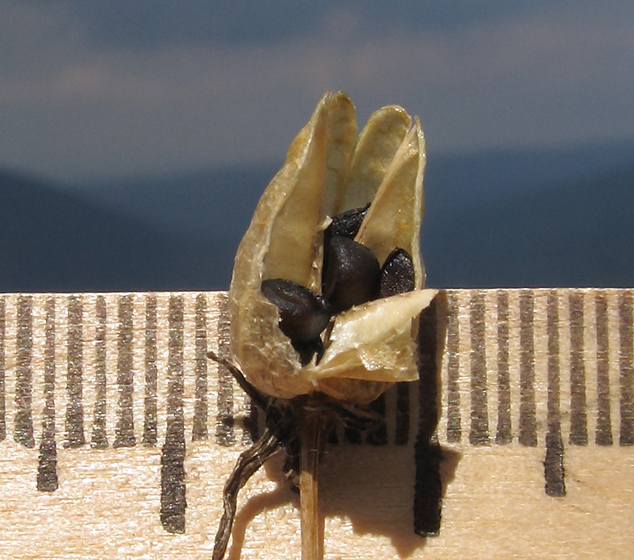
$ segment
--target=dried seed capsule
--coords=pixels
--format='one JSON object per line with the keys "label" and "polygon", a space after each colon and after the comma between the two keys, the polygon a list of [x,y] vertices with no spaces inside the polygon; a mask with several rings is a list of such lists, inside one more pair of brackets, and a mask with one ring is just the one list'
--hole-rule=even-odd
{"label": "dried seed capsule", "polygon": [[388,256],[381,269],[379,295],[379,299],[397,294],[413,291],[415,288],[415,275],[413,261],[408,252],[403,249],[397,248]]}
{"label": "dried seed capsule", "polygon": [[[435,292],[423,290],[425,275],[421,258],[419,233],[423,209],[422,183],[425,164],[425,143],[420,122],[396,106],[385,107],[374,113],[358,136],[354,106],[345,93],[325,94],[310,120],[291,143],[285,163],[264,192],[237,253],[229,294],[232,359],[258,391],[283,399],[320,392],[349,403],[369,403],[395,382],[417,379],[416,336],[420,311],[429,304]],[[348,309],[329,318],[332,325],[321,334],[325,346],[321,359],[305,361],[312,351],[304,349],[317,341],[310,336],[321,327],[312,323],[317,319],[309,313],[308,323],[295,327],[280,324],[280,308],[266,297],[261,288],[266,279],[286,279],[317,293],[325,287],[334,306]],[[350,275],[344,265],[358,254],[334,250],[336,258],[343,254],[343,263],[330,264],[324,254],[332,244],[327,238],[338,232],[369,250],[382,264],[398,246],[410,254],[414,272],[414,292],[367,301],[378,296],[377,264],[353,266]],[[338,300],[339,278],[349,279],[341,285],[353,293]],[[369,279],[355,279],[358,270],[372,269]],[[290,340],[282,328],[296,338]]]}
{"label": "dried seed capsule", "polygon": [[291,339],[291,343],[304,343],[314,341],[326,327],[330,319],[330,315],[323,301],[310,290],[293,281],[282,279],[271,279],[262,281],[261,292],[270,301],[276,305],[279,311],[279,326],[282,332]]}
{"label": "dried seed capsule", "polygon": [[323,295],[333,313],[339,313],[359,304],[375,299],[378,293],[380,274],[380,269],[377,259],[368,248],[348,238],[336,235],[332,237],[326,251],[327,256],[326,261],[327,265],[323,272]]}

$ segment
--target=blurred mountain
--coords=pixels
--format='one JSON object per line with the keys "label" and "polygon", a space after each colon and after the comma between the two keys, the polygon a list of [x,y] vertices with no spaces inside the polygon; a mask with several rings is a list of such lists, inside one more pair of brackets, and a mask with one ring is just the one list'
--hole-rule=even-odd
{"label": "blurred mountain", "polygon": [[176,175],[108,180],[92,184],[89,188],[85,185],[66,186],[74,193],[89,201],[111,209],[152,226],[171,231],[187,239],[213,239],[223,243],[228,242],[235,246],[248,226],[255,206],[261,194],[282,163],[260,165],[224,167]]}
{"label": "blurred mountain", "polygon": [[[113,179],[86,185],[64,186],[81,196],[151,225],[191,238],[197,237],[237,246],[237,242],[247,228],[254,208],[262,192],[281,165],[281,161],[270,164],[227,167],[171,176]],[[596,144],[590,144],[566,149],[497,151],[452,155],[435,154],[430,147],[425,179],[427,215],[440,215],[458,208],[495,200],[509,193],[548,189],[567,183],[613,171],[634,162],[634,140]]]}
{"label": "blurred mountain", "polygon": [[[426,178],[426,210],[422,241],[429,285],[441,287],[532,286],[634,286],[634,219],[634,141],[584,146],[568,150],[492,152],[445,157],[431,153]],[[227,289],[235,250],[264,188],[280,165],[276,164],[245,167],[231,167],[174,176],[111,180],[85,185],[52,185],[8,173],[0,173],[0,291],[54,291]]]}
{"label": "blurred mountain", "polygon": [[565,182],[554,187],[509,193],[495,198],[481,200],[466,207],[455,206],[444,212],[429,213],[423,228],[423,251],[430,285],[446,287],[530,287],[573,286],[620,287],[634,286],[634,164],[615,171],[607,172],[569,183]]}
{"label": "blurred mountain", "polygon": [[110,291],[188,289],[210,289],[226,281],[213,259],[218,250],[212,242],[186,242],[168,232],[161,232],[135,220],[81,199],[75,194],[64,192],[40,181],[5,172],[0,172],[0,292],[17,291]]}

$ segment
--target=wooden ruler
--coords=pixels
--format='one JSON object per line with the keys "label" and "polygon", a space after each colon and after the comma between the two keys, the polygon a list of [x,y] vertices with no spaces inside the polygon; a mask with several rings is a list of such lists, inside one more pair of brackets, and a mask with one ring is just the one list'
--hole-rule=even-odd
{"label": "wooden ruler", "polygon": [[[322,461],[321,502],[326,559],[457,558],[630,558],[634,542],[634,403],[633,289],[527,289],[523,290],[449,290],[442,292],[421,322],[421,382],[394,386],[375,406],[386,422],[371,434],[340,430],[332,434]],[[226,293],[53,294],[4,294],[0,298],[0,558],[209,558],[220,513],[223,483],[237,457],[262,429],[262,418],[225,371],[206,358],[207,349],[227,352]],[[279,459],[269,462],[242,493],[228,559],[299,558],[299,521],[297,498],[283,481]]]}

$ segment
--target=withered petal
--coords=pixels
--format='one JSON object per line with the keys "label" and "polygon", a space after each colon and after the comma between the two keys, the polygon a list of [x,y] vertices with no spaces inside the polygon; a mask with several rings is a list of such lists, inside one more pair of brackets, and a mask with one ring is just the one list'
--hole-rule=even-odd
{"label": "withered petal", "polygon": [[338,197],[339,204],[332,210],[332,214],[338,214],[346,210],[364,206],[372,201],[399,147],[412,124],[412,119],[402,107],[392,105],[381,108],[372,114],[360,134],[345,183]]}
{"label": "withered petal", "polygon": [[405,293],[366,303],[355,307],[337,317],[330,335],[329,343],[319,364],[306,367],[307,373],[319,387],[319,379],[333,377],[387,382],[410,381],[418,378],[416,363],[416,344],[411,332],[417,329],[417,319],[423,309],[429,305],[438,291],[429,289]]}
{"label": "withered petal", "polygon": [[356,236],[355,240],[372,250],[381,264],[395,248],[403,248],[412,256],[415,273],[415,289],[423,288],[425,277],[420,251],[420,230],[424,208],[423,188],[422,184],[426,161],[425,142],[420,123],[416,118],[416,124],[404,138],[389,167]]}

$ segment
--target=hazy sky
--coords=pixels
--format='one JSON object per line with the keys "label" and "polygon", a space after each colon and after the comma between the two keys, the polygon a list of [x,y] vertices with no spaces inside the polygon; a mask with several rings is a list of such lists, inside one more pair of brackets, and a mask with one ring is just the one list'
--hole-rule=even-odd
{"label": "hazy sky", "polygon": [[437,153],[503,147],[539,147],[634,137],[634,2],[630,0],[391,0],[385,3],[354,0],[290,1],[254,0],[0,0],[0,165],[65,181],[78,181],[114,175],[163,173],[199,169],[227,163],[281,160],[292,137],[306,121],[324,90],[346,90],[357,104],[360,121],[381,105],[396,103],[421,116],[431,150]]}

